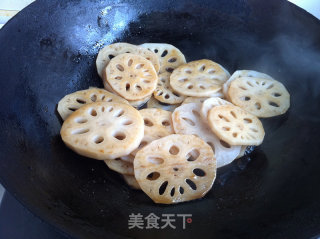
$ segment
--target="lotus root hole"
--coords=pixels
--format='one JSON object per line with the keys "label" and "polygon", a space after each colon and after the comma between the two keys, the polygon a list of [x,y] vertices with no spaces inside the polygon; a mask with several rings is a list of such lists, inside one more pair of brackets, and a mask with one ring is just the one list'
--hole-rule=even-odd
{"label": "lotus root hole", "polygon": [[[158,49],[154,49],[154,52],[157,53],[158,53]],[[150,50],[150,49],[149,48],[149,50]]]}
{"label": "lotus root hole", "polygon": [[192,110],[192,113],[195,115],[193,116],[200,117],[200,115],[198,111],[194,110]]}
{"label": "lotus root hole", "polygon": [[163,195],[167,187],[168,183],[168,181],[164,181],[166,182],[163,182],[159,188],[159,195]]}
{"label": "lotus root hole", "polygon": [[174,171],[178,171],[179,169],[176,167],[173,168]]}
{"label": "lotus root hole", "polygon": [[230,122],[230,120],[222,115],[220,114],[219,113],[218,117],[223,120],[227,122]]}
{"label": "lotus root hole", "polygon": [[170,193],[171,197],[173,197],[175,193],[175,187],[172,188]]}
{"label": "lotus root hole", "polygon": [[202,85],[198,85],[199,88],[204,90],[206,88]]}
{"label": "lotus root hole", "polygon": [[277,103],[270,101],[269,104],[270,105],[274,107],[279,107],[279,105]]}
{"label": "lotus root hole", "polygon": [[133,121],[128,119],[122,122],[124,123],[121,124],[126,125],[130,125],[134,122]]}
{"label": "lotus root hole", "polygon": [[91,108],[89,111],[89,113],[90,115],[95,117],[96,115],[97,117],[97,111],[95,109]]}
{"label": "lotus root hole", "polygon": [[245,124],[246,123],[247,124],[252,123],[252,120],[248,118],[244,118],[243,120]]}
{"label": "lotus root hole", "polygon": [[87,101],[77,98],[76,101],[81,104],[85,104],[86,102]]}
{"label": "lotus root hole", "polygon": [[195,168],[193,171],[193,172],[196,176],[203,177],[206,175],[205,171],[199,168]]}
{"label": "lotus root hole", "polygon": [[169,153],[173,155],[177,155],[179,152],[180,151],[178,147],[173,145],[173,146],[170,147],[169,152]]}
{"label": "lotus root hole", "polygon": [[108,102],[112,102],[114,100],[111,98],[109,98],[105,101]]}
{"label": "lotus root hole", "polygon": [[247,90],[248,89],[242,86],[238,87],[243,90]]}
{"label": "lotus root hole", "polygon": [[249,85],[250,87],[254,87],[253,86],[251,83],[251,82],[248,81],[246,82],[248,86]]}
{"label": "lotus root hole", "polygon": [[78,108],[71,107],[67,108],[71,111],[76,111],[77,109]]}
{"label": "lotus root hole", "polygon": [[195,126],[195,122],[194,122],[190,119],[183,117],[182,119],[188,123],[189,125],[194,126]]}
{"label": "lotus root hole", "polygon": [[188,78],[180,78],[179,81],[182,82],[187,82],[188,80]]}
{"label": "lotus root hole", "polygon": [[238,135],[238,133],[234,133],[232,134],[235,139]]}
{"label": "lotus root hole", "polygon": [[230,112],[232,116],[236,119],[237,119],[237,117],[234,111],[232,111]]}
{"label": "lotus root hole", "polygon": [[163,78],[161,78],[160,81],[164,83],[165,83],[165,79]]}
{"label": "lotus root hole", "polygon": [[129,91],[130,89],[130,84],[128,82],[126,85],[126,91]]}
{"label": "lotus root hole", "polygon": [[177,58],[173,57],[175,58],[171,58],[167,61],[171,63],[178,61],[177,60]]}
{"label": "lotus root hole", "polygon": [[266,88],[269,89],[270,89],[274,87],[274,86],[275,85],[271,84]]}
{"label": "lotus root hole", "polygon": [[163,121],[162,120],[162,125],[168,127],[166,126],[170,126],[170,122],[167,120]]}
{"label": "lotus root hole", "polygon": [[132,59],[129,59],[128,64],[129,67],[132,65],[133,61]]}
{"label": "lotus root hole", "polygon": [[165,49],[161,55],[161,57],[165,57],[168,53],[167,49],[166,51]]}
{"label": "lotus root hole", "polygon": [[198,149],[194,149],[190,151],[187,155],[187,161],[194,161],[199,157],[200,153]]}
{"label": "lotus root hole", "polygon": [[110,54],[109,56],[108,54],[108,58],[111,60],[113,57],[114,59],[114,55]]}
{"label": "lotus root hole", "polygon": [[113,107],[111,106],[109,107],[108,107],[107,111],[109,112],[113,111]]}
{"label": "lotus root hole", "polygon": [[250,130],[256,133],[258,132],[258,130],[254,128],[250,128]]}
{"label": "lotus root hole", "polygon": [[93,143],[99,144],[103,142],[104,141],[104,137],[100,136],[95,136],[97,137],[94,137],[93,141],[95,142]]}
{"label": "lotus root hole", "polygon": [[145,80],[144,78],[143,83],[147,84],[151,83],[151,81],[146,79]]}
{"label": "lotus root hole", "polygon": [[145,65],[143,64],[137,64],[135,67],[135,69],[140,69]]}
{"label": "lotus root hole", "polygon": [[153,172],[149,174],[148,174],[146,179],[150,180],[151,181],[157,180],[160,176],[160,173],[158,172]]}
{"label": "lotus root hole", "polygon": [[147,159],[147,161],[153,164],[159,165],[164,163],[164,159],[159,157],[149,156]]}
{"label": "lotus root hole", "polygon": [[78,118],[76,118],[75,121],[77,123],[82,124],[87,122],[88,120],[84,118],[80,117]]}
{"label": "lotus root hole", "polygon": [[204,66],[206,65],[202,65],[199,69],[200,72],[204,71],[206,67]]}
{"label": "lotus root hole", "polygon": [[275,97],[280,97],[282,95],[279,93],[273,93],[272,95]]}
{"label": "lotus root hole", "polygon": [[118,64],[117,63],[116,67],[119,71],[123,72],[124,71],[124,67],[122,65]]}
{"label": "lotus root hole", "polygon": [[186,88],[191,89],[193,88],[193,85],[190,85]]}
{"label": "lotus root hole", "polygon": [[196,190],[197,188],[196,184],[191,180],[190,179],[186,179],[185,182],[189,185],[192,190]]}
{"label": "lotus root hole", "polygon": [[239,98],[243,101],[247,101],[251,100],[251,97],[247,96],[246,96]]}
{"label": "lotus root hole", "polygon": [[122,76],[116,76],[115,79],[117,80],[121,80],[122,78]]}
{"label": "lotus root hole", "polygon": [[179,192],[181,195],[184,194],[184,188],[180,186],[179,188]]}
{"label": "lotus root hole", "polygon": [[155,124],[151,123],[153,122],[148,119],[144,119],[144,124],[149,127],[151,127]]}
{"label": "lotus root hole", "polygon": [[186,68],[185,73],[190,74],[193,72],[189,69],[187,69]]}
{"label": "lotus root hole", "polygon": [[229,144],[222,140],[220,140],[220,144],[224,147],[227,148],[231,148],[231,146]]}
{"label": "lotus root hole", "polygon": [[169,67],[165,69],[167,70],[166,71],[170,73],[172,73],[174,69],[170,67]]}
{"label": "lotus root hole", "polygon": [[257,102],[255,104],[256,109],[259,110],[261,109],[261,104]]}
{"label": "lotus root hole", "polygon": [[70,134],[84,134],[90,131],[88,130],[90,129],[84,128],[80,129],[77,129],[71,132],[73,133]]}
{"label": "lotus root hole", "polygon": [[180,97],[180,95],[178,93],[172,92],[174,96],[175,95],[176,97]]}
{"label": "lotus root hole", "polygon": [[215,70],[213,69],[211,69],[207,72],[210,74],[216,73],[215,72]]}
{"label": "lotus root hole", "polygon": [[225,131],[230,131],[230,127],[223,127],[222,129]]}
{"label": "lotus root hole", "polygon": [[139,85],[135,85],[135,87],[138,91],[142,91],[142,87]]}
{"label": "lotus root hole", "polygon": [[115,133],[114,133],[113,137],[117,139],[117,140],[121,140],[120,141],[125,139],[126,137],[126,135],[122,132],[117,132]]}
{"label": "lotus root hole", "polygon": [[91,100],[92,102],[96,102],[97,98],[96,94],[92,94],[94,95],[91,95]]}
{"label": "lotus root hole", "polygon": [[122,109],[118,110],[114,115],[114,117],[120,117],[124,114],[124,110]]}

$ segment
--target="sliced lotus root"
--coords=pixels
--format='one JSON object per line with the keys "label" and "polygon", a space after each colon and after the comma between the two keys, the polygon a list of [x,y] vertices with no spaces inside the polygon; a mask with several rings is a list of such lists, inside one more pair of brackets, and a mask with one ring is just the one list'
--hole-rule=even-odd
{"label": "sliced lotus root", "polygon": [[235,79],[230,85],[228,92],[228,94],[232,103],[251,113],[258,117],[270,117],[279,115],[283,114],[287,111],[290,106],[290,96],[283,84],[277,81],[257,78],[241,77],[242,78]]}
{"label": "sliced lotus root", "polygon": [[160,68],[159,73],[167,72],[172,73],[174,69],[175,69],[179,66],[186,63],[185,57],[180,50],[172,45],[163,43],[146,43],[139,46],[146,48],[151,51],[155,53],[158,56],[160,64]]}
{"label": "sliced lotus root", "polygon": [[210,98],[207,97],[187,97],[183,102],[182,104],[197,103],[201,103],[201,104],[206,100]]}
{"label": "sliced lotus root", "polygon": [[97,102],[85,105],[70,115],[64,122],[60,131],[62,139],[67,146],[81,155],[100,160],[113,159],[130,154],[135,149],[138,147],[143,137],[144,126],[142,117],[138,111],[131,106],[127,104],[108,102]]}
{"label": "sliced lotus root", "polygon": [[229,87],[232,81],[233,81],[238,78],[244,77],[248,77],[266,79],[272,80],[274,79],[270,76],[266,74],[259,72],[251,70],[236,70],[231,76],[224,84],[223,87],[223,93],[225,98],[229,100],[230,100],[228,94]]}
{"label": "sliced lotus root", "polygon": [[231,103],[218,97],[211,97],[213,98],[208,98],[208,99],[204,101],[201,107],[201,115],[203,119],[203,120],[207,121],[208,113],[213,107],[221,105],[226,105],[231,104]]}
{"label": "sliced lotus root", "polygon": [[242,109],[236,106],[232,105],[224,105],[220,106],[213,107],[209,112],[208,117],[208,121],[209,125],[212,130],[218,137],[226,142],[231,145],[260,145],[262,142],[265,134],[263,126],[261,122],[257,117]]}
{"label": "sliced lotus root", "polygon": [[127,103],[129,102],[124,99],[105,90],[92,87],[86,90],[83,90],[72,93],[65,96],[59,101],[57,109],[62,119],[64,120],[72,113],[84,105],[89,103],[98,102],[116,102],[129,104]]}
{"label": "sliced lotus root", "polygon": [[211,147],[198,137],[191,135],[170,135],[152,142],[140,150],[137,154],[134,161],[134,168],[135,176],[141,188],[154,202],[168,204],[182,202],[197,199],[203,197],[211,188],[215,179],[216,173],[216,161]]}
{"label": "sliced lotus root", "polygon": [[170,77],[170,84],[175,92],[189,96],[200,97],[212,97],[213,94],[221,90],[224,82],[228,79],[230,75],[223,67],[218,64],[214,62],[209,60],[203,59],[204,60],[193,61],[183,65],[174,70]]}
{"label": "sliced lotus root", "polygon": [[134,100],[132,101],[140,100],[152,94],[156,87],[158,81],[158,77],[156,72],[151,62],[140,56],[128,53],[118,55],[111,60],[106,68],[106,79],[109,84],[114,91],[121,96],[128,100]]}
{"label": "sliced lotus root", "polygon": [[123,160],[120,158],[116,158],[114,159],[108,159],[104,160],[104,161],[109,168],[114,171],[124,175],[134,175],[133,165],[134,164]]}
{"label": "sliced lotus root", "polygon": [[147,108],[157,108],[169,111],[174,111],[174,109],[178,107],[181,104],[177,104],[171,105],[173,104],[168,104],[160,102],[153,97],[151,97],[147,104]]}
{"label": "sliced lotus root", "polygon": [[123,175],[124,180],[128,185],[134,189],[139,190],[141,190],[140,186],[137,181],[133,175]]}
{"label": "sliced lotus root", "polygon": [[120,54],[126,53],[130,53],[142,56],[143,57],[150,61],[153,65],[157,73],[158,71],[159,73],[160,65],[159,60],[157,55],[151,51],[147,50],[144,48],[134,45],[127,43],[113,43],[115,44],[108,45],[101,49],[98,54],[96,61],[97,72],[102,79],[103,75],[103,71],[106,67],[110,61],[111,59]]}
{"label": "sliced lotus root", "polygon": [[221,167],[232,162],[239,154],[241,146],[231,146],[227,143],[217,137],[210,129],[209,125],[200,116],[201,104],[197,103],[188,103],[190,104],[185,104],[179,107],[173,112],[172,117],[174,131],[178,134],[196,135],[202,139],[210,145],[214,151],[217,163],[217,167]]}
{"label": "sliced lotus root", "polygon": [[167,136],[174,133],[171,116],[173,114],[170,112],[165,110],[153,108],[146,108],[148,109],[143,109],[139,111],[144,121],[144,136],[139,146],[132,154],[134,155],[143,147],[154,140]]}
{"label": "sliced lotus root", "polygon": [[178,104],[182,102],[186,97],[185,96],[174,92],[170,85],[170,81],[169,83],[171,73],[165,72],[160,74],[159,73],[159,78],[158,83],[156,89],[153,94],[156,99],[161,102],[169,104]]}

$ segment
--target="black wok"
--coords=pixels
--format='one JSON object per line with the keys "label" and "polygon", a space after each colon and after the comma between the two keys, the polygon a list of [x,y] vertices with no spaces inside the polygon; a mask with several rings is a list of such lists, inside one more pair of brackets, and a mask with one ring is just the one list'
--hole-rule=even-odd
{"label": "black wok", "polygon": [[[320,124],[320,24],[318,20],[306,12],[285,1],[275,0],[209,0],[165,1],[153,0],[125,1],[93,0],[89,1],[73,0],[64,1],[38,0],[14,17],[0,32],[0,88],[1,96],[0,125],[0,181],[22,203],[35,214],[64,232],[77,238],[165,238],[311,238],[320,234]],[[138,44],[146,42],[166,42],[178,46],[189,60],[208,58],[220,63],[232,72],[238,69],[251,69],[267,73],[284,83],[291,94],[291,108],[285,115],[263,120],[267,134],[264,143],[250,154],[219,170],[214,186],[204,199],[172,206],[155,205],[144,193],[130,189],[117,174],[107,169],[103,162],[88,159],[77,155],[65,147],[59,135],[61,122],[56,112],[56,103],[66,94],[92,86],[103,86],[95,70],[95,58],[101,44],[106,44],[117,41],[123,41]],[[181,222],[176,224],[176,229],[128,229],[129,213],[140,213],[145,216],[152,212],[160,217],[163,213],[182,214],[192,214],[192,220],[183,231]]]}

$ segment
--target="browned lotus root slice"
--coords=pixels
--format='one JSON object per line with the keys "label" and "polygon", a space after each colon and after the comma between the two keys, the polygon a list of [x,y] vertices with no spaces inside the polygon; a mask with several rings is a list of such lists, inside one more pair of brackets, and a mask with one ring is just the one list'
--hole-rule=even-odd
{"label": "browned lotus root slice", "polygon": [[135,176],[141,188],[154,202],[168,204],[187,201],[203,197],[212,187],[216,174],[216,161],[212,150],[210,146],[198,137],[191,135],[180,135],[174,134],[154,141],[140,150],[137,154],[134,161],[134,168]]}
{"label": "browned lotus root slice", "polygon": [[273,80],[255,78],[245,77],[241,77],[231,82],[228,92],[228,94],[232,103],[253,114],[258,117],[270,117],[279,115],[283,114],[287,111],[290,106],[290,96],[283,84],[277,81]]}
{"label": "browned lotus root slice", "polygon": [[106,102],[115,102],[124,103],[128,104],[128,101],[103,89],[93,88],[93,87],[86,90],[83,90],[72,93],[65,96],[59,101],[57,109],[62,119],[64,120],[72,113],[84,105],[89,103],[105,101]]}
{"label": "browned lotus root slice", "polygon": [[123,175],[124,180],[128,185],[134,189],[139,190],[141,190],[140,186],[137,181],[133,175]]}
{"label": "browned lotus root slice", "polygon": [[193,61],[181,66],[174,70],[170,77],[170,84],[174,91],[178,93],[183,94],[188,96],[201,97],[212,97],[213,94],[221,90],[224,82],[228,79],[230,75],[223,67],[218,64],[214,62],[209,60],[203,59],[204,60]]}
{"label": "browned lotus root slice", "polygon": [[170,135],[174,133],[171,116],[173,114],[170,112],[165,110],[153,108],[146,108],[148,109],[143,109],[139,111],[144,121],[144,136],[139,146],[132,154],[134,155],[142,148],[146,145],[154,140]]}
{"label": "browned lotus root slice", "polygon": [[171,73],[165,72],[160,74],[159,73],[159,78],[158,83],[156,89],[153,94],[155,98],[159,101],[163,103],[172,104],[178,104],[182,102],[186,97],[180,94],[174,92],[170,85],[170,81],[169,83]]}
{"label": "browned lotus root slice", "polygon": [[226,142],[231,145],[260,145],[262,142],[265,134],[263,126],[260,120],[255,116],[240,108],[233,105],[223,105],[221,106],[217,106],[213,108],[209,111],[208,117],[208,121],[209,125],[212,130],[218,137]]}
{"label": "browned lotus root slice", "polygon": [[130,53],[138,55],[140,55],[150,61],[153,65],[157,73],[159,71],[160,67],[158,56],[154,53],[153,52],[141,47],[127,43],[113,43],[115,44],[108,45],[101,49],[98,54],[96,61],[96,65],[98,74],[102,79],[103,71],[106,67],[110,61],[111,59],[120,54],[126,53]]}
{"label": "browned lotus root slice", "polygon": [[203,120],[207,121],[208,113],[213,107],[221,105],[226,105],[231,104],[231,103],[218,97],[211,97],[213,98],[209,98],[204,101],[201,107],[201,116],[203,119]]}
{"label": "browned lotus root slice", "polygon": [[138,147],[143,137],[144,126],[142,117],[138,111],[131,106],[127,104],[108,102],[97,102],[85,105],[70,115],[64,122],[60,131],[62,139],[67,146],[81,155],[100,160],[113,159],[130,154],[135,149]]}
{"label": "browned lotus root slice", "polygon": [[168,72],[170,73],[179,66],[186,63],[185,57],[184,56],[180,50],[172,45],[163,43],[147,43],[140,45],[140,46],[154,52],[158,56],[160,63],[160,69],[159,73]]}
{"label": "browned lotus root slice", "polygon": [[178,107],[181,104],[168,104],[160,102],[153,97],[151,97],[147,104],[147,108],[156,108],[163,109],[169,111],[174,111],[174,109]]}
{"label": "browned lotus root slice", "polygon": [[113,159],[108,159],[104,160],[104,161],[110,169],[121,174],[126,175],[134,175],[133,164],[132,162],[125,161],[120,158],[117,158]]}
{"label": "browned lotus root slice", "polygon": [[121,96],[128,100],[137,101],[135,100],[140,100],[152,94],[155,89],[157,84],[158,78],[157,74],[152,64],[147,60],[143,57],[136,55],[128,53],[124,53],[117,56],[112,59],[109,63],[106,69],[106,79],[109,84],[114,91]]}
{"label": "browned lotus root slice", "polygon": [[264,79],[268,79],[272,80],[274,79],[270,76],[266,74],[259,72],[251,70],[236,70],[231,76],[224,84],[223,86],[223,90],[224,98],[230,100],[228,94],[229,87],[232,81],[233,81],[238,78],[245,77],[257,78]]}

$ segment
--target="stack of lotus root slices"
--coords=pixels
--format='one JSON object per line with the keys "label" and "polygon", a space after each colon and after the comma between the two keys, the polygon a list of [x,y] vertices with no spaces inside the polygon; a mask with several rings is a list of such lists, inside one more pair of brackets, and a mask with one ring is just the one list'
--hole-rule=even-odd
{"label": "stack of lotus root slices", "polygon": [[168,204],[182,202],[201,198],[211,189],[215,179],[217,169],[244,155],[248,146],[260,145],[263,141],[265,133],[259,117],[270,117],[286,113],[290,105],[290,95],[283,85],[268,75],[250,70],[239,70],[230,75],[228,71],[217,63],[207,59],[198,60],[187,63],[185,57],[180,50],[169,44],[147,43],[138,46],[126,43],[117,43],[106,46],[100,50],[96,60],[97,71],[102,80],[105,90],[93,87],[72,93],[62,98],[58,105],[58,111],[64,121],[60,132],[62,139],[67,146],[78,154],[91,158],[104,161],[109,168],[123,175],[124,180],[132,187],[144,191],[154,202]]}

